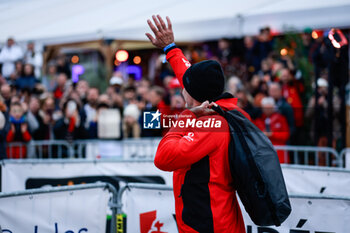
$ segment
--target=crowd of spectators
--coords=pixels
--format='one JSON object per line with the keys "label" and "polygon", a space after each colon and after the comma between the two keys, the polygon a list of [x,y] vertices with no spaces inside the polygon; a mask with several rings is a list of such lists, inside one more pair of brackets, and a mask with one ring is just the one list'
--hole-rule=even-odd
{"label": "crowd of spectators", "polygon": [[[69,64],[63,54],[48,62],[46,71],[42,70],[43,59],[42,54],[36,52],[33,43],[29,42],[24,53],[11,37],[0,51],[0,62],[2,66],[0,78],[0,129],[0,157],[6,157],[6,143],[17,142],[27,142],[31,140],[67,140],[107,138],[132,138],[161,136],[163,132],[159,130],[145,130],[142,126],[142,112],[160,110],[174,115],[185,109],[185,102],[181,94],[181,87],[168,64],[161,64],[156,67],[158,76],[156,82],[145,77],[137,81],[132,77],[126,78],[119,72],[114,72],[112,77],[106,80],[109,84],[108,88],[102,92],[97,88],[92,86],[82,77],[76,84],[71,81]],[[271,140],[274,145],[305,144],[305,138],[312,138],[305,123],[313,120],[314,97],[306,98],[303,78],[290,55],[285,55],[274,49],[274,40],[268,28],[263,28],[257,37],[245,37],[242,41],[241,54],[237,55],[229,39],[220,39],[215,50],[204,44],[194,47],[184,47],[183,51],[190,62],[194,63],[206,59],[216,59],[222,64],[227,80],[227,91],[239,98],[238,105],[249,113],[255,123]],[[310,33],[304,33],[300,35],[303,41],[307,56],[323,45],[312,38]],[[319,78],[319,92],[321,96],[318,100],[319,104],[326,109],[327,83],[326,74]],[[322,145],[326,133],[321,130],[318,141],[310,141],[315,145]],[[18,151],[14,150],[11,157],[19,156]],[[327,122],[327,117],[324,113],[321,118]]]}

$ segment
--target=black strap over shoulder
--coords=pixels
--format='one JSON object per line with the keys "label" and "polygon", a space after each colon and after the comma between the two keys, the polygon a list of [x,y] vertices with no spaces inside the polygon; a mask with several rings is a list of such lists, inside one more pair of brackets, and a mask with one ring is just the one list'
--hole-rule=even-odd
{"label": "black strap over shoulder", "polygon": [[225,117],[225,113],[223,109],[218,105],[216,106],[214,106],[211,108],[222,116]]}

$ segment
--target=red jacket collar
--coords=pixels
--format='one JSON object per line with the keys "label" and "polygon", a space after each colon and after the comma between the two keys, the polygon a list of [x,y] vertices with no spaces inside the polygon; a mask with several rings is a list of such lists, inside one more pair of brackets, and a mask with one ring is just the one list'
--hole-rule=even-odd
{"label": "red jacket collar", "polygon": [[217,103],[221,108],[222,106],[223,110],[232,110],[238,108],[237,105],[238,99],[236,98],[223,98],[225,99],[220,99],[214,102]]}

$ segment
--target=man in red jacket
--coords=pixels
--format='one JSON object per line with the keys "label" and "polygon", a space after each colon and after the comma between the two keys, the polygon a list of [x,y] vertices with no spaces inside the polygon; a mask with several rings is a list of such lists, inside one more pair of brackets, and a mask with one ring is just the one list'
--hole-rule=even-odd
{"label": "man in red jacket", "polygon": [[[229,128],[225,119],[210,109],[213,105],[219,105],[225,110],[239,109],[248,117],[248,115],[237,107],[237,99],[228,93],[224,93],[225,78],[220,65],[214,61],[203,61],[192,66],[179,48],[175,46],[171,22],[167,16],[167,26],[160,16],[153,16],[154,25],[149,19],[148,23],[155,36],[146,33],[152,44],[164,50],[167,60],[171,65],[183,89],[183,93],[188,109],[181,113],[176,122],[187,121],[203,122],[182,128],[180,122],[176,127],[172,127],[159,144],[154,163],[160,169],[166,171],[173,171],[173,183],[175,202],[176,218],[179,232],[184,233],[198,232],[203,233],[220,233],[224,232],[231,233],[245,233],[245,228],[241,212],[232,183],[232,177],[230,171],[228,157],[228,147],[230,139]],[[220,124],[219,128],[212,127],[211,129],[200,127],[210,120]]]}
{"label": "man in red jacket", "polygon": [[[254,123],[260,130],[264,132],[266,136],[270,139],[273,145],[286,145],[290,135],[289,128],[287,120],[283,115],[276,111],[276,106],[275,101],[271,96],[263,98],[261,103],[263,112],[262,116],[254,121]],[[289,158],[288,154],[283,151],[277,151],[280,163],[289,163]]]}

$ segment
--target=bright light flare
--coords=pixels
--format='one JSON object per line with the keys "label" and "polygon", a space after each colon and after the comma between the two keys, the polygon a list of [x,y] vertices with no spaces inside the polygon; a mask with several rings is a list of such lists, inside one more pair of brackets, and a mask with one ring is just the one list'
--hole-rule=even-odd
{"label": "bright light flare", "polygon": [[116,60],[120,62],[124,62],[128,60],[129,56],[129,53],[125,50],[120,50],[116,52]]}

